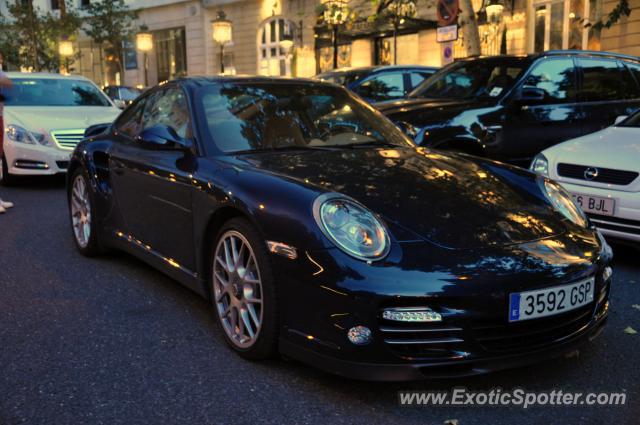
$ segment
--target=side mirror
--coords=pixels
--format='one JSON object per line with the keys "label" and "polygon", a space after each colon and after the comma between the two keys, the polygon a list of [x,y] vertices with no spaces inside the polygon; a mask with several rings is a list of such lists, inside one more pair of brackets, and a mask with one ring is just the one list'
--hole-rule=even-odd
{"label": "side mirror", "polygon": [[626,115],[620,115],[622,116],[618,116],[615,120],[614,125],[616,125],[627,119],[629,117]]}
{"label": "side mirror", "polygon": [[105,132],[110,128],[111,124],[109,123],[104,123],[100,124],[96,124],[89,127],[85,129],[84,136],[85,138],[99,135]]}
{"label": "side mirror", "polygon": [[121,99],[115,99],[113,100],[117,108],[118,107],[120,109],[125,109],[125,108],[127,105],[125,101]]}
{"label": "side mirror", "polygon": [[537,87],[531,86],[522,86],[519,93],[518,100],[521,101],[543,101],[545,97],[546,93],[544,90]]}
{"label": "side mirror", "polygon": [[175,130],[172,127],[160,124],[143,130],[137,139],[140,144],[146,148],[160,150],[189,150],[192,146],[192,142],[179,136]]}

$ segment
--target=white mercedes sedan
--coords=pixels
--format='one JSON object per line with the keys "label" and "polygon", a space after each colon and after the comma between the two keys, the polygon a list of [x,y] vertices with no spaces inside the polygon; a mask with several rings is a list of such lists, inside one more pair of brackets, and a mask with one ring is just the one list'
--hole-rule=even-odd
{"label": "white mercedes sedan", "polygon": [[571,193],[577,202],[587,214],[593,223],[606,237],[640,243],[640,111],[629,117],[619,117],[614,125],[597,132],[574,139],[546,149],[535,157],[531,164],[531,170],[547,176],[561,183],[564,188]]}
{"label": "white mercedes sedan", "polygon": [[95,124],[112,122],[121,112],[105,94],[91,81],[81,76],[40,73],[29,73],[11,72],[6,74],[12,82],[13,86],[2,93],[5,97],[4,118],[4,156],[0,173],[0,183],[8,184],[19,175],[50,175],[66,172],[70,156],[78,142],[82,139],[86,128]]}

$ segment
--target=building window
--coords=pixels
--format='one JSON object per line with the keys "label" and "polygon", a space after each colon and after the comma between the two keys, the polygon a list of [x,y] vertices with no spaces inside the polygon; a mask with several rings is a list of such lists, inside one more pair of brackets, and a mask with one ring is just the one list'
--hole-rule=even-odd
{"label": "building window", "polygon": [[183,26],[182,28],[162,30],[153,32],[153,37],[155,42],[155,46],[157,66],[157,74],[158,82],[167,81],[187,74],[186,49],[185,30]]}
{"label": "building window", "polygon": [[51,0],[51,10],[58,10],[60,9],[59,0]]}
{"label": "building window", "polygon": [[279,76],[291,76],[291,64],[292,56],[290,52],[286,52],[280,45],[280,41],[284,38],[285,34],[291,35],[295,41],[294,27],[291,22],[282,18],[274,17],[265,22],[262,26],[259,32],[258,49],[258,72],[260,75]]}
{"label": "building window", "polygon": [[534,14],[532,41],[532,51],[537,52],[558,49],[585,49],[600,50],[600,30],[594,29],[587,24],[597,22],[602,16],[602,0],[534,0],[533,5]]}
{"label": "building window", "polygon": [[84,7],[88,7],[90,4],[90,0],[80,0],[80,6],[84,8]]}

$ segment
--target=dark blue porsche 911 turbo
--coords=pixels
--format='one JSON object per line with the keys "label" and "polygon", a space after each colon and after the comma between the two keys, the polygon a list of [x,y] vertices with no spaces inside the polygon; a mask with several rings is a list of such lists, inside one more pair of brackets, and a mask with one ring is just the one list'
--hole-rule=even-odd
{"label": "dark blue porsche 911 turbo", "polygon": [[416,147],[388,119],[342,87],[312,80],[221,77],[180,79],[149,90],[125,110],[113,124],[90,128],[72,156],[68,176],[68,198],[74,239],[81,254],[93,256],[108,248],[124,250],[151,264],[211,301],[212,309],[228,345],[245,358],[258,360],[280,353],[339,375],[372,380],[405,380],[447,376],[463,376],[524,365],[563,354],[596,337],[603,328],[609,308],[612,251],[572,199],[557,183],[524,170],[489,160]]}

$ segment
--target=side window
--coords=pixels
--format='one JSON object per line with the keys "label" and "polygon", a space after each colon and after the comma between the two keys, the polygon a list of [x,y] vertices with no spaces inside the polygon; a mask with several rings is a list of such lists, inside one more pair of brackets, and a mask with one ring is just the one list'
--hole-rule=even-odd
{"label": "side window", "polygon": [[526,78],[523,85],[527,87],[534,87],[544,92],[544,98],[541,103],[551,104],[558,103],[568,103],[575,102],[576,98],[576,90],[575,86],[576,80],[576,72],[572,59],[566,59],[550,59],[544,60],[536,65],[532,71]]}
{"label": "side window", "polygon": [[173,128],[180,137],[187,138],[192,138],[189,112],[186,98],[181,88],[174,87],[154,93],[149,99],[144,112],[143,123],[143,130],[158,125],[165,125]]}
{"label": "side window", "polygon": [[137,136],[140,130],[142,114],[146,100],[147,99],[140,99],[124,112],[122,114],[118,119],[115,124],[116,127],[119,132],[133,138]]}
{"label": "side window", "polygon": [[427,74],[416,72],[411,72],[410,75],[410,83],[411,85],[410,90],[412,90],[424,81],[428,76]]}
{"label": "side window", "polygon": [[356,90],[358,94],[366,98],[376,101],[381,101],[401,98],[405,96],[404,87],[403,73],[399,72],[397,73],[388,73],[372,77],[361,84]]}
{"label": "side window", "polygon": [[637,63],[627,62],[619,62],[619,66],[621,67],[623,78],[622,76],[623,91],[627,99],[636,99],[640,98],[640,67]]}
{"label": "side window", "polygon": [[581,94],[582,100],[586,102],[619,100],[624,98],[621,80],[622,75],[616,61],[590,58],[581,58],[579,61],[583,76],[583,80]]}

